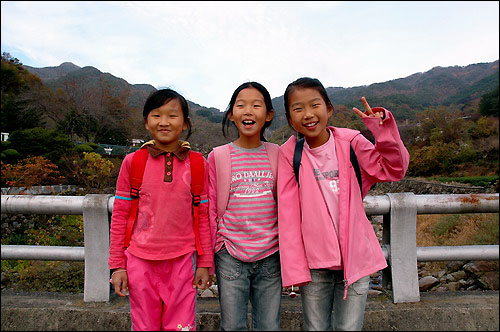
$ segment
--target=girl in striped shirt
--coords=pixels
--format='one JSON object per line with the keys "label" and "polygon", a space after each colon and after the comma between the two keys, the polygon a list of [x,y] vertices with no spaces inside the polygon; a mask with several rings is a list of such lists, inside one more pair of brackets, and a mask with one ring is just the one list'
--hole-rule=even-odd
{"label": "girl in striped shirt", "polygon": [[266,88],[257,82],[248,82],[241,85],[234,91],[223,119],[223,135],[227,138],[227,131],[231,121],[237,129],[239,136],[235,141],[215,148],[208,156],[209,170],[209,215],[213,243],[215,247],[215,266],[221,311],[221,330],[247,330],[248,302],[252,303],[252,321],[254,330],[280,330],[280,311],[282,290],[278,241],[276,190],[278,145],[266,142],[264,135],[265,129],[270,126],[274,113],[270,95]]}

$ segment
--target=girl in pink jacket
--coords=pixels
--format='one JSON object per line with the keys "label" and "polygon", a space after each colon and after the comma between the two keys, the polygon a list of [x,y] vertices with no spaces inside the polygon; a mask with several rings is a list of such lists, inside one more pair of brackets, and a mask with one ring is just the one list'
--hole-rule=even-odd
{"label": "girl in pink jacket", "polygon": [[[145,126],[154,140],[143,145],[142,149],[147,149],[147,159],[139,192],[138,213],[132,229],[129,247],[125,240],[128,220],[132,205],[130,174],[137,164],[132,162],[135,152],[125,157],[118,177],[111,224],[109,266],[112,271],[111,281],[117,294],[124,297],[128,288],[130,299],[130,311],[132,322],[132,330],[156,331],[163,330],[196,330],[196,288],[203,289],[209,286],[209,268],[213,268],[213,251],[208,220],[208,169],[205,158],[199,156],[205,167],[203,178],[204,185],[199,206],[199,231],[193,226],[191,185],[192,179],[190,163],[190,144],[179,139],[184,130],[188,130],[188,138],[191,130],[187,101],[179,94],[171,89],[162,89],[152,93],[145,103],[143,114]],[[196,249],[203,254],[197,255]]]}
{"label": "girl in pink jacket", "polygon": [[[385,268],[387,264],[373,229],[365,214],[362,200],[374,183],[386,181],[397,181],[404,177],[409,161],[409,155],[401,140],[393,115],[384,108],[371,108],[364,97],[362,99],[366,112],[353,108],[376,139],[375,146],[357,131],[345,128],[327,127],[328,118],[333,114],[333,106],[320,80],[309,78],[301,78],[288,85],[284,95],[285,112],[290,125],[305,138],[297,181],[293,160],[297,139],[293,136],[280,147],[278,167],[278,210],[279,236],[283,286],[300,286],[305,330],[331,330],[331,312],[335,312],[334,323],[335,330],[361,330],[369,285],[369,275]],[[351,146],[357,158],[361,175],[361,189],[350,159]]]}

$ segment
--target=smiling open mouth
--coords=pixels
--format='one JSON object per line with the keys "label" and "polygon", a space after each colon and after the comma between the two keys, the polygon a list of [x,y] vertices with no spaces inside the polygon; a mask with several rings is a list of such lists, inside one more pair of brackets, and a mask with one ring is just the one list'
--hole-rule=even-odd
{"label": "smiling open mouth", "polygon": [[312,127],[318,124],[320,122],[318,121],[316,122],[315,122],[304,124],[304,127]]}
{"label": "smiling open mouth", "polygon": [[243,119],[242,124],[246,126],[247,125],[252,125],[256,123],[255,121],[251,120],[244,120]]}

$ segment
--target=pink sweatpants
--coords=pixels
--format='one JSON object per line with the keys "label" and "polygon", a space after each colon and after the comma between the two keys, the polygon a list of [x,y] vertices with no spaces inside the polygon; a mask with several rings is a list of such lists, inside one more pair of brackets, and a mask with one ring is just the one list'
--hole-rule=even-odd
{"label": "pink sweatpants", "polygon": [[196,267],[195,262],[195,253],[189,253],[177,258],[166,260],[145,260],[137,257],[125,251],[127,258],[127,268],[131,318],[132,322],[132,330],[137,331],[184,330],[196,330],[196,289],[192,288]]}

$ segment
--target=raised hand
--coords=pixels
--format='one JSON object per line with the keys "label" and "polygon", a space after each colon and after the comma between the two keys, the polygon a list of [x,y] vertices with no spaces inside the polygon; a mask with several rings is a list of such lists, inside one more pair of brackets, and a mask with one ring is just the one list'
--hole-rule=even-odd
{"label": "raised hand", "polygon": [[353,107],[353,110],[362,118],[370,117],[374,117],[379,118],[379,125],[382,125],[382,121],[385,115],[384,112],[376,112],[374,113],[365,98],[366,97],[362,97],[361,100],[366,110],[366,112],[361,111],[355,107]]}

